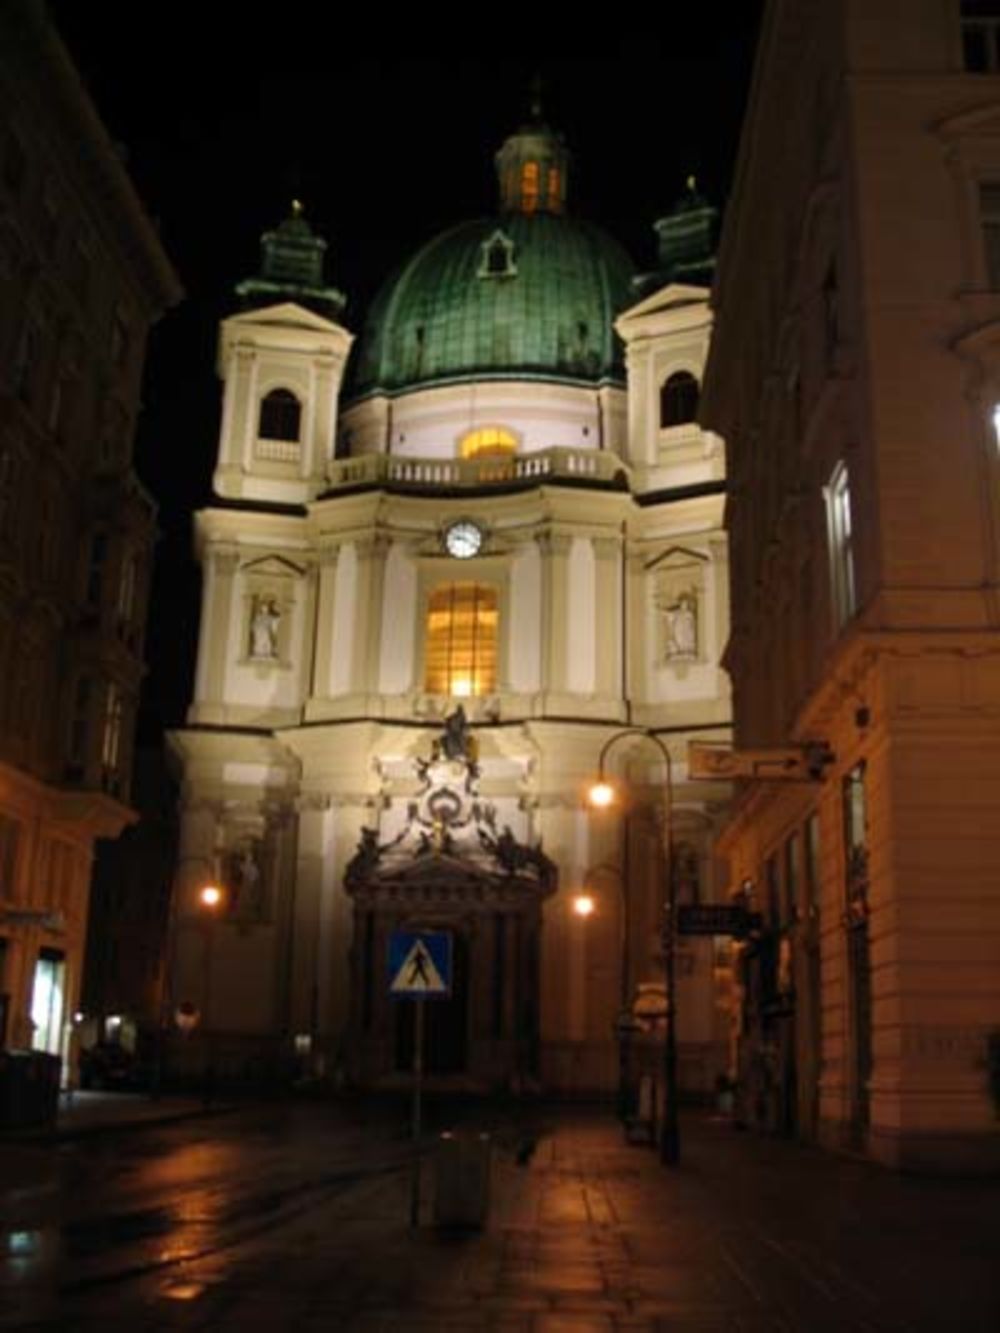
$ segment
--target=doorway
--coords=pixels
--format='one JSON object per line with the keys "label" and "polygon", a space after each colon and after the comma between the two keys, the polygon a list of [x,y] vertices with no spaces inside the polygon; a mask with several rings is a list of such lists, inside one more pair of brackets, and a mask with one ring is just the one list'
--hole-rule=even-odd
{"label": "doorway", "polygon": [[60,951],[44,949],[39,953],[34,972],[31,1003],[31,1018],[33,1025],[32,1048],[54,1055],[61,1054],[62,1029],[65,999],[65,957]]}

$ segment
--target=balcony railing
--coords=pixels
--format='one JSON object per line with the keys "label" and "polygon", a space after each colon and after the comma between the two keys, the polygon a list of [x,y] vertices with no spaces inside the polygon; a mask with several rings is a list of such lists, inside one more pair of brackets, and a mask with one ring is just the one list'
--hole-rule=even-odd
{"label": "balcony railing", "polygon": [[478,459],[440,459],[373,454],[332,462],[329,466],[329,488],[333,490],[384,485],[402,489],[475,489],[566,482],[618,485],[623,489],[629,488],[628,469],[615,454],[590,449],[554,447],[537,452],[503,457],[486,457]]}

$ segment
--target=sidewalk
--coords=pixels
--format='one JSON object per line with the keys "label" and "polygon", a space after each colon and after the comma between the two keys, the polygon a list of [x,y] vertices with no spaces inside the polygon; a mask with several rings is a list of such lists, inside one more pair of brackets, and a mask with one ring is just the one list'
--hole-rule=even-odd
{"label": "sidewalk", "polygon": [[36,1143],[68,1140],[117,1129],[124,1130],[183,1120],[194,1117],[224,1113],[233,1107],[222,1101],[207,1106],[201,1098],[170,1095],[156,1098],[141,1092],[131,1093],[75,1090],[60,1093],[55,1124],[28,1129],[8,1131],[0,1134],[0,1144],[29,1140]]}

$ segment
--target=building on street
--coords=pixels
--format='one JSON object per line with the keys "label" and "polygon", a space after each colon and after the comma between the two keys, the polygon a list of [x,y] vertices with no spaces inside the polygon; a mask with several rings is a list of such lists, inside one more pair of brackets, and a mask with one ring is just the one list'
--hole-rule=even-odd
{"label": "building on street", "polygon": [[738,748],[824,742],[834,756],[809,782],[745,782],[722,841],[733,888],[765,916],[764,930],[743,946],[736,1023],[742,1114],[761,1128],[798,1132],[902,1166],[981,1167],[1000,1161],[997,1095],[1000,1046],[1000,835],[994,809],[1000,774],[1000,641],[997,598],[1000,519],[1000,231],[1000,10],[989,4],[776,0],[768,5],[713,295],[715,322],[700,419],[727,444],[732,630],[724,661],[731,676]]}
{"label": "building on street", "polygon": [[146,598],[155,529],[155,508],[132,470],[132,443],[148,327],[179,295],[179,285],[122,164],[41,4],[11,0],[0,12],[0,756],[0,1045],[66,1055],[70,1020],[78,1004],[94,841],[115,836],[135,817],[129,806],[132,726],[141,678]]}

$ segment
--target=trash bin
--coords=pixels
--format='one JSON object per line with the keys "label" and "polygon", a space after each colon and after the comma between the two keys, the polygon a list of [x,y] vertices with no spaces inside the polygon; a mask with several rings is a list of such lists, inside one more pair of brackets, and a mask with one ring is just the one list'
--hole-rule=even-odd
{"label": "trash bin", "polygon": [[45,1052],[29,1050],[11,1050],[0,1053],[0,1127],[7,1129],[29,1128],[53,1123],[57,1115],[61,1067],[61,1059]]}
{"label": "trash bin", "polygon": [[492,1154],[492,1146],[489,1134],[461,1134],[446,1132],[439,1136],[434,1159],[434,1222],[439,1227],[481,1227],[485,1225],[489,1209]]}

